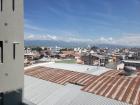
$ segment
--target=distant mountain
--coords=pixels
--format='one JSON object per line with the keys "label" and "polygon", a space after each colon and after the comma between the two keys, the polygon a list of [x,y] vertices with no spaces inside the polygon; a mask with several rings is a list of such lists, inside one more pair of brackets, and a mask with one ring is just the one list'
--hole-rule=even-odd
{"label": "distant mountain", "polygon": [[86,47],[89,45],[86,43],[72,42],[59,41],[49,40],[25,40],[24,42],[26,47],[27,46],[44,46],[53,47],[57,46],[62,47],[69,47],[67,48],[71,47],[69,48],[73,47],[71,48],[76,47]]}
{"label": "distant mountain", "polygon": [[62,47],[72,48],[77,47],[87,47],[88,45],[95,46],[102,48],[108,47],[109,48],[120,48],[128,47],[130,46],[120,45],[104,44],[93,44],[85,42],[69,42],[61,41],[47,40],[25,40],[24,43],[25,41],[25,46],[42,46],[53,47],[57,46]]}
{"label": "distant mountain", "polygon": [[128,48],[130,46],[120,45],[108,44],[98,44],[97,46],[101,48],[106,48],[104,47],[111,48],[126,48],[127,47]]}

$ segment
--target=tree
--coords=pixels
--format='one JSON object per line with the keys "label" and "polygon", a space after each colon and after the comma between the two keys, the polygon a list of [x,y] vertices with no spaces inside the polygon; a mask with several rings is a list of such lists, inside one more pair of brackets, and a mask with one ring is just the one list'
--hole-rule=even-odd
{"label": "tree", "polygon": [[97,46],[93,46],[92,45],[91,50],[96,51],[97,51],[98,47]]}
{"label": "tree", "polygon": [[33,50],[37,50],[35,51],[41,52],[42,50],[43,49],[39,47],[35,47],[33,48],[31,49]]}

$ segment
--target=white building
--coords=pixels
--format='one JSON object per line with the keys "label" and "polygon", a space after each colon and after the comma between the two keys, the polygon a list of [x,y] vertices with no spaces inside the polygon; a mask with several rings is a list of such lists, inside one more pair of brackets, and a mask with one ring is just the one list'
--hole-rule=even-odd
{"label": "white building", "polygon": [[23,0],[0,0],[0,105],[15,105],[19,104],[22,100],[22,92],[24,80],[23,79],[23,48],[24,44],[23,39],[24,39],[23,30]]}
{"label": "white building", "polygon": [[123,60],[124,65],[127,66],[131,66],[135,67],[139,69],[140,67],[140,61],[138,60]]}

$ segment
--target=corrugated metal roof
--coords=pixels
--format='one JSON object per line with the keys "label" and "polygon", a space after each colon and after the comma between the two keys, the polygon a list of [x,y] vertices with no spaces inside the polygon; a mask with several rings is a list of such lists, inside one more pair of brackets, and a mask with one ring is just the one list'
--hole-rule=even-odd
{"label": "corrugated metal roof", "polygon": [[118,101],[111,99],[100,96],[99,95],[91,94],[85,92],[81,92],[75,99],[71,101],[68,105],[129,105],[129,104]]}
{"label": "corrugated metal roof", "polygon": [[31,76],[45,80],[50,81],[55,83],[64,85],[67,83],[71,83],[78,84],[82,86],[83,86],[81,90],[86,92],[95,94],[113,99],[129,103],[135,105],[140,105],[140,72],[139,74],[138,72],[136,77],[127,77],[123,75],[121,75],[119,74],[123,71],[112,70],[104,73],[98,76],[93,75],[84,73],[77,72],[51,68],[45,67],[42,67],[38,68],[33,68],[25,71],[25,74]]}
{"label": "corrugated metal roof", "polygon": [[24,98],[25,98],[34,103],[38,105],[129,105],[129,104],[118,101],[111,99],[100,96],[93,94],[81,91],[80,89],[82,88],[81,86],[73,85],[74,84],[61,85],[54,83],[52,83],[48,81],[43,80],[28,76],[25,76],[25,81]]}
{"label": "corrugated metal roof", "polygon": [[41,79],[50,81],[56,83],[64,85],[65,84],[68,82],[76,83],[79,84],[83,85],[89,82],[90,80],[88,79],[92,79],[96,77],[97,76],[94,76],[90,74],[82,73],[78,72],[70,71],[59,69],[50,68],[42,67],[38,68],[40,67],[36,67],[25,71],[25,74],[31,76],[35,76],[33,77],[39,78]]}
{"label": "corrugated metal roof", "polygon": [[39,105],[39,104],[53,93],[60,89],[61,88],[65,86],[57,84],[47,81],[43,81],[45,80],[35,78],[28,76],[24,76],[24,97],[25,99],[30,101],[35,104]]}

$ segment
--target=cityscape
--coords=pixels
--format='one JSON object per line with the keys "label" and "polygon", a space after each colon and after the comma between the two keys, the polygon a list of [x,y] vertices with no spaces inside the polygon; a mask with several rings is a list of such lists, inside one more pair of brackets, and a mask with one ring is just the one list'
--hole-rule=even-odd
{"label": "cityscape", "polygon": [[140,0],[66,0],[0,0],[0,75],[0,105],[140,105],[140,23]]}
{"label": "cityscape", "polygon": [[28,47],[24,48],[24,65],[25,67],[39,63],[50,62],[59,63],[78,64],[90,65],[95,66],[100,66],[107,67],[111,69],[117,69],[118,66],[123,63],[129,66],[135,66],[138,70],[140,67],[140,48],[103,48],[99,48],[95,46],[91,47],[89,46],[86,48],[62,48],[57,46],[55,47],[31,47],[33,48]]}

